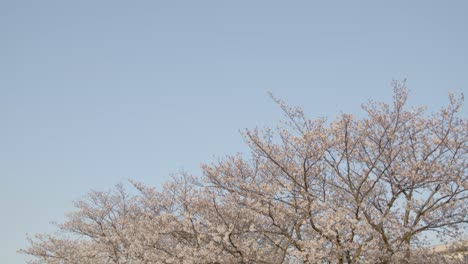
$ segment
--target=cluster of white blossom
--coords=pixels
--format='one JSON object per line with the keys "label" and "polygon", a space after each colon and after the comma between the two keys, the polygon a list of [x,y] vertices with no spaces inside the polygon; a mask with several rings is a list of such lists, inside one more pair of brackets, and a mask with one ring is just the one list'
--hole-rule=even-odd
{"label": "cluster of white blossom", "polygon": [[461,260],[442,256],[422,249],[426,232],[437,232],[443,237],[459,238],[466,231],[467,217],[467,156],[468,122],[458,114],[463,100],[450,96],[450,105],[433,114],[426,115],[423,108],[411,109],[406,108],[407,91],[403,83],[395,82],[393,104],[370,102],[362,107],[368,114],[361,120],[345,114],[333,121],[307,119],[301,109],[289,107],[276,98],[288,118],[277,130],[247,130],[244,136],[252,151],[249,159],[238,155],[228,157],[215,163],[202,166],[203,174],[199,177],[181,174],[163,186],[162,191],[134,182],[139,194],[129,195],[120,185],[110,192],[91,192],[86,199],[76,203],[76,209],[53,235],[38,235],[30,240],[30,247],[20,251],[33,257],[32,263],[60,264],[65,263],[286,263],[456,263]]}

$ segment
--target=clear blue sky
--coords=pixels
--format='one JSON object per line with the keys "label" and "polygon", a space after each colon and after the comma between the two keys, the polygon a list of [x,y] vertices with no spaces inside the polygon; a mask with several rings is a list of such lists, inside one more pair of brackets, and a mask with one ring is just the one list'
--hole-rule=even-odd
{"label": "clear blue sky", "polygon": [[359,113],[361,103],[368,99],[391,100],[391,79],[408,78],[412,104],[424,104],[433,109],[447,103],[447,93],[468,91],[468,6],[466,1],[98,1],[43,1],[0,0],[0,263],[21,264],[25,258],[16,254],[16,249],[26,246],[25,233],[49,232],[55,229],[48,222],[63,219],[63,215],[72,209],[72,202],[86,193],[90,188],[105,190],[129,178],[158,186],[172,173],[182,169],[198,174],[198,163],[213,161],[214,157],[247,151],[237,130],[245,128],[274,125],[281,117],[281,112],[265,93],[269,90],[292,104],[303,106],[311,117],[337,115],[340,111]]}

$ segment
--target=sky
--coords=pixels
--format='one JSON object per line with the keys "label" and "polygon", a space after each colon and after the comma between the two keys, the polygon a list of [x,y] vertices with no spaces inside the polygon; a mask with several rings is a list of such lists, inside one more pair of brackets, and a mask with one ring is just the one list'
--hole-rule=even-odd
{"label": "sky", "polygon": [[[171,174],[183,170],[198,175],[200,162],[209,163],[228,154],[249,153],[239,132],[246,128],[274,126],[283,118],[280,108],[268,97],[268,91],[292,105],[302,106],[310,118],[333,117],[343,112],[359,115],[362,111],[360,105],[370,99],[391,101],[392,92],[391,81],[407,78],[411,105],[427,105],[430,112],[446,104],[448,92],[460,93],[468,90],[468,1],[169,1],[58,1],[0,0],[0,262],[11,264],[24,263],[26,257],[16,254],[17,249],[27,247],[26,235],[56,230],[50,222],[63,220],[66,213],[73,210],[73,202],[81,198],[90,190],[107,190],[119,183],[133,179],[154,186],[160,186]],[[466,116],[466,106],[461,113]]]}

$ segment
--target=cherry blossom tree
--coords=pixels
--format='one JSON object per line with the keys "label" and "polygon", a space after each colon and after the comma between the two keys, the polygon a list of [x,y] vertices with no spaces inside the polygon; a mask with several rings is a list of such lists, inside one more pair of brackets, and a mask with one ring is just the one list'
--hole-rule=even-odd
{"label": "cherry blossom tree", "polygon": [[198,177],[185,173],[180,174],[164,185],[161,191],[140,183],[132,182],[138,193],[130,196],[120,184],[110,192],[92,192],[83,200],[76,203],[76,211],[69,214],[67,220],[59,226],[56,234],[37,235],[30,239],[30,247],[20,251],[33,257],[32,263],[322,263],[462,263],[461,259],[445,257],[425,248],[428,233],[437,233],[441,238],[464,239],[468,220],[467,183],[468,121],[460,115],[463,99],[450,95],[448,106],[428,115],[424,108],[407,108],[407,90],[404,82],[393,82],[394,95],[392,104],[371,101],[362,106],[366,116],[358,118],[346,113],[334,120],[308,119],[300,108],[294,108],[271,96],[283,110],[287,118],[277,129],[254,129],[245,131],[244,138],[251,150],[250,156],[234,155],[210,164],[202,164],[202,175]]}

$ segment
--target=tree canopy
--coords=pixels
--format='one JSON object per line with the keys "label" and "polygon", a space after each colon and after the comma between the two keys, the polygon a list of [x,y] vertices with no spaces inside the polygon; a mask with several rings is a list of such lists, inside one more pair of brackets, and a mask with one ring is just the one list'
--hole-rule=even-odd
{"label": "tree canopy", "polygon": [[462,260],[442,256],[423,248],[428,242],[427,233],[434,232],[445,238],[462,239],[466,231],[467,217],[467,156],[468,122],[460,113],[464,97],[449,96],[449,105],[429,115],[423,107],[411,108],[406,105],[408,93],[404,82],[393,82],[394,94],[392,103],[370,101],[363,105],[364,117],[357,118],[350,114],[344,114],[333,120],[307,118],[303,111],[274,98],[286,115],[286,120],[276,129],[247,129],[243,135],[251,151],[250,155],[233,155],[203,166],[200,176],[182,173],[166,183],[161,190],[132,181],[138,194],[128,194],[120,184],[110,192],[90,192],[83,200],[76,202],[76,210],[68,214],[66,221],[58,225],[57,233],[37,235],[30,239],[30,246],[20,252],[33,256],[31,263],[248,263],[455,263]]}

